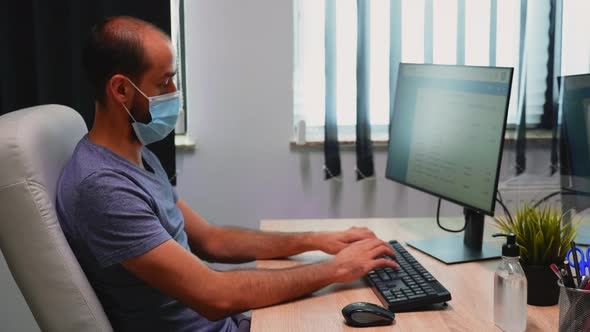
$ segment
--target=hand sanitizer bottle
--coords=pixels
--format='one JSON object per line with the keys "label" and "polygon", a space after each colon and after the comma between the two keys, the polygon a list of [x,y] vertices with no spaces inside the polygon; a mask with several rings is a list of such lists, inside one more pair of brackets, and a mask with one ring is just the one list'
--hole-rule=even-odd
{"label": "hand sanitizer bottle", "polygon": [[527,323],[527,281],[523,270],[519,262],[519,247],[516,243],[516,236],[512,233],[507,234],[494,234],[493,237],[502,236],[507,236],[507,241],[502,248],[502,260],[494,274],[494,322],[501,330],[509,332],[520,332],[525,331]]}

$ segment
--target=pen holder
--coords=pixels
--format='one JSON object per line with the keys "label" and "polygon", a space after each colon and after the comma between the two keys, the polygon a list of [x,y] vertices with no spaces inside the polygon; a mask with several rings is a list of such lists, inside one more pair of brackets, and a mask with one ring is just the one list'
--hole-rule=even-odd
{"label": "pen holder", "polygon": [[564,287],[562,281],[557,281],[560,289],[559,302],[559,332],[582,331],[590,331],[590,291],[573,288]]}

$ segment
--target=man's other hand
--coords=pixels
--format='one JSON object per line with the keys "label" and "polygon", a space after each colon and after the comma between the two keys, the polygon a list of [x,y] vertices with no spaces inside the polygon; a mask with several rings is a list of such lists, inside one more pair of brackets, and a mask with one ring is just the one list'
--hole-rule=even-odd
{"label": "man's other hand", "polygon": [[390,246],[382,240],[372,238],[354,242],[339,252],[329,264],[334,265],[336,282],[350,282],[358,279],[364,276],[373,269],[380,267],[400,268],[397,263],[384,257],[388,256],[395,259],[395,255]]}
{"label": "man's other hand", "polygon": [[315,241],[318,248],[325,253],[334,255],[355,242],[367,239],[375,239],[377,238],[373,232],[366,227],[352,227],[345,231],[329,232],[324,232],[316,233],[314,241]]}

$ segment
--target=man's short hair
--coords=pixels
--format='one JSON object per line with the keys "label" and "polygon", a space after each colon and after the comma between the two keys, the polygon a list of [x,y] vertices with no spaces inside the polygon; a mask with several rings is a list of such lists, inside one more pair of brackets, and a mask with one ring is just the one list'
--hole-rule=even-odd
{"label": "man's short hair", "polygon": [[103,20],[94,26],[85,42],[83,50],[83,65],[93,90],[96,100],[103,105],[106,97],[105,87],[108,80],[115,74],[123,74],[138,82],[149,67],[142,40],[142,33],[148,29],[156,30],[167,36],[160,29],[150,23],[131,17],[110,17]]}

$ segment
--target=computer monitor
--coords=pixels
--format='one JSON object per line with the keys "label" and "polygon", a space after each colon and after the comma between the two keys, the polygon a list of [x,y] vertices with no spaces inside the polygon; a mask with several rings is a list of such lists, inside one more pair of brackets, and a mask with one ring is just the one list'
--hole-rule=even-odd
{"label": "computer monitor", "polygon": [[[561,89],[560,99],[561,113],[560,154],[560,175],[562,195],[562,211],[574,210],[579,212],[590,207],[590,73],[581,75],[564,76],[559,78]],[[590,246],[590,228],[584,224],[580,224],[577,229],[576,243]]]}
{"label": "computer monitor", "polygon": [[500,249],[497,245],[491,246],[483,244],[484,214],[493,216],[513,72],[512,68],[414,64],[402,63],[399,68],[396,93],[390,120],[390,132],[386,178],[463,206],[466,225],[463,238],[456,236],[406,242],[412,246],[448,264],[499,257]]}

